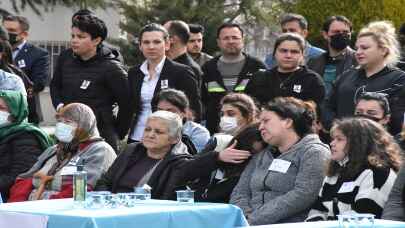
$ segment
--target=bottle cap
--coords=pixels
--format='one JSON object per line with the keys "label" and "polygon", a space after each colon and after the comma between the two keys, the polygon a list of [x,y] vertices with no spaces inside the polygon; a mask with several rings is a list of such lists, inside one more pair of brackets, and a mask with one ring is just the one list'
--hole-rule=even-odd
{"label": "bottle cap", "polygon": [[84,167],[83,165],[77,165],[77,171],[83,171]]}

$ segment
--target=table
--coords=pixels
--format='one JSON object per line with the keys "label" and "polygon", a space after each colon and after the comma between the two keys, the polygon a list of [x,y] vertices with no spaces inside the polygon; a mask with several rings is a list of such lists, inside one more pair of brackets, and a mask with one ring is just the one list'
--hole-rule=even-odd
{"label": "table", "polygon": [[[339,228],[339,226],[338,221],[323,221],[319,222],[295,223],[277,224],[269,225],[253,226],[248,227],[250,228]],[[377,219],[376,218],[375,223],[373,228],[405,228],[405,223],[403,222],[394,221]]]}
{"label": "table", "polygon": [[[22,219],[16,221],[23,221],[27,215],[32,216],[37,216],[48,219],[47,224],[47,228],[109,228],[145,227],[152,228],[156,227],[163,228],[184,228],[188,227],[197,228],[230,228],[248,225],[241,209],[232,205],[208,203],[179,203],[174,201],[152,200],[144,201],[131,208],[95,209],[76,209],[74,208],[72,199],[60,199],[56,200],[45,200],[25,202],[0,204],[0,224],[6,224],[6,227],[14,227],[15,219],[7,219],[14,216],[8,216],[10,213]],[[14,224],[7,224],[7,222]]]}

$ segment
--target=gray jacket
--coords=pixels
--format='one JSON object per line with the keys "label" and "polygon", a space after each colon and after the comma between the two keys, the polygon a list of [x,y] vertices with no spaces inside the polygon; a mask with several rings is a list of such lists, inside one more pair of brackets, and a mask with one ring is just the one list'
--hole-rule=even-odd
{"label": "gray jacket", "polygon": [[382,219],[391,220],[401,221],[405,221],[405,214],[403,206],[404,204],[402,194],[403,196],[403,192],[405,183],[405,166],[403,165],[398,173],[397,178],[393,186],[389,195],[388,200],[385,205],[383,210]]}
{"label": "gray jacket", "polygon": [[270,171],[269,168],[274,159],[270,147],[255,155],[249,163],[232,193],[230,203],[237,205],[243,210],[251,225],[256,225],[291,222],[300,222],[304,221],[312,204],[316,199],[322,184],[324,174],[325,160],[329,157],[330,153],[329,147],[321,142],[316,134],[310,134],[303,138],[286,152],[282,153],[277,159],[281,159],[285,161],[292,162],[285,173],[274,171]]}

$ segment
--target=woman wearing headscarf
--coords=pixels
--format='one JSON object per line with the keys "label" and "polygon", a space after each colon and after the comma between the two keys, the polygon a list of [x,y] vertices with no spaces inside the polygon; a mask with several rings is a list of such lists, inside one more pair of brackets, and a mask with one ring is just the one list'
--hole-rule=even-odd
{"label": "woman wearing headscarf", "polygon": [[35,163],[38,157],[44,150],[52,145],[52,141],[45,132],[26,121],[28,114],[27,102],[25,97],[22,93],[15,91],[0,91],[0,176],[0,192],[3,199],[7,199],[8,195],[9,189],[14,182],[18,174],[25,172]]}
{"label": "woman wearing headscarf", "polygon": [[10,197],[9,202],[31,200],[48,199],[65,198],[72,197],[73,188],[72,183],[72,179],[75,165],[84,165],[84,169],[87,173],[87,188],[90,192],[94,187],[101,174],[107,170],[114,160],[116,156],[114,151],[100,136],[97,127],[95,116],[91,109],[86,105],[79,103],[72,103],[60,109],[56,116],[57,120],[55,135],[58,141],[56,145],[48,149],[39,157],[37,161],[30,170],[20,175],[16,182],[10,190]]}

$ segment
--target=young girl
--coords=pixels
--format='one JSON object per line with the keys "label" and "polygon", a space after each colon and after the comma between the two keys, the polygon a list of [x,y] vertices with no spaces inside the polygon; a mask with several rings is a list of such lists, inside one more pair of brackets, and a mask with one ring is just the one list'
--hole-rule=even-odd
{"label": "young girl", "polygon": [[374,214],[377,218],[381,218],[383,208],[396,178],[396,173],[401,163],[400,159],[399,148],[387,131],[379,124],[371,120],[363,118],[347,118],[335,122],[331,130],[332,143],[330,144],[332,153],[330,162],[327,169],[327,174],[317,200],[313,206],[306,221],[329,220],[337,219],[337,215],[352,211],[359,213],[369,213]]}

